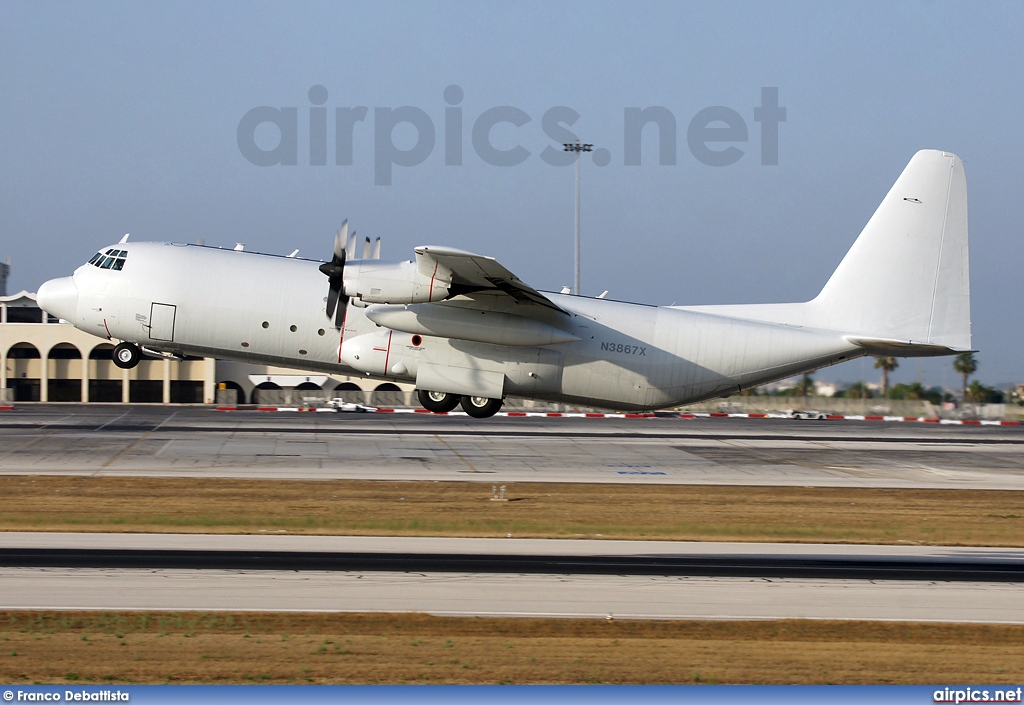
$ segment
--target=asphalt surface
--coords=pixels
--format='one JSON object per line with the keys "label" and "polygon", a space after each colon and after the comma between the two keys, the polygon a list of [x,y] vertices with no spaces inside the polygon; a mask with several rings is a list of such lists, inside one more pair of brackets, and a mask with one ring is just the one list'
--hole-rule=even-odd
{"label": "asphalt surface", "polygon": [[[26,609],[333,611],[423,612],[444,615],[536,616],[635,619],[754,619],[789,618],[1024,623],[1024,581],[1008,582],[1024,566],[1024,550],[953,547],[820,545],[624,541],[302,536],[270,536],[17,533],[1,533],[0,609]],[[71,555],[94,567],[66,567]],[[777,575],[780,569],[800,571],[802,577]],[[869,580],[860,570],[866,567],[881,576]],[[14,554],[24,567],[12,566]],[[701,574],[711,566],[718,575]],[[117,567],[124,559],[134,567]],[[240,562],[225,566],[223,558]]]}
{"label": "asphalt surface", "polygon": [[53,539],[12,541],[9,535],[0,535],[0,567],[222,570],[242,570],[455,573],[696,576],[862,580],[912,580],[933,581],[1024,582],[1024,550],[957,550],[949,548],[922,552],[878,552],[868,545],[855,552],[832,553],[827,545],[818,546],[816,553],[787,546],[747,544],[745,551],[716,552],[713,544],[699,544],[699,550],[684,542],[643,542],[650,550],[644,551],[618,549],[621,542],[595,542],[583,553],[572,542],[558,541],[554,552],[541,540],[519,545],[514,541],[492,543],[456,539],[435,541],[430,549],[415,541],[395,539],[390,550],[374,550],[373,542],[357,538],[347,541],[349,550],[307,550],[309,542],[300,541],[287,548],[282,546],[214,547],[213,537],[201,537],[201,545],[190,539],[182,547],[104,547],[103,535],[90,546],[77,539],[73,547],[54,545]]}
{"label": "asphalt surface", "polygon": [[401,612],[472,616],[615,618],[620,619],[833,619],[1007,623],[1024,624],[1024,583],[943,581],[854,580],[680,576],[593,575],[325,571],[134,569],[0,568],[0,608],[46,610],[111,610]]}
{"label": "asphalt surface", "polygon": [[146,405],[19,405],[14,411],[0,412],[0,473],[241,478],[443,480],[494,482],[584,482],[992,489],[1024,489],[1024,426],[959,426],[871,421],[710,418],[498,418],[475,420],[463,416],[262,412],[218,412],[207,407],[170,407]]}

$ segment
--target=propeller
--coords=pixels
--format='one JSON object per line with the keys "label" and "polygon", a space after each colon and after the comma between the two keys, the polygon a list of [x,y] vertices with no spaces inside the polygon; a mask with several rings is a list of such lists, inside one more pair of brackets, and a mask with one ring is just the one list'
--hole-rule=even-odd
{"label": "propeller", "polygon": [[348,236],[345,248],[347,259],[356,259],[356,246],[357,240],[356,233],[353,229],[352,233]]}
{"label": "propeller", "polygon": [[348,223],[347,218],[336,235],[333,256],[331,261],[320,265],[319,270],[329,278],[329,290],[326,309],[327,317],[334,319],[335,327],[339,328],[343,326],[347,309],[348,298],[344,293],[344,267],[346,259],[346,246],[348,242]]}

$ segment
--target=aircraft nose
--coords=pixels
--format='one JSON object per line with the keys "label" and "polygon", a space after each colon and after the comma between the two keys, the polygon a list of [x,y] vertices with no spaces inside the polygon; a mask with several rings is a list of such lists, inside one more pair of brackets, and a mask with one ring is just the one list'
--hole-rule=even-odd
{"label": "aircraft nose", "polygon": [[40,287],[37,293],[37,304],[45,311],[51,315],[73,323],[77,318],[77,309],[79,292],[71,276],[46,281]]}

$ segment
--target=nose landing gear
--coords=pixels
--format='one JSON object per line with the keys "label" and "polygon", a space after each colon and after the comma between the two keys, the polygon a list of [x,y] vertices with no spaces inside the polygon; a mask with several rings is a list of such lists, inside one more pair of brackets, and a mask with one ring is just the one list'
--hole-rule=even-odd
{"label": "nose landing gear", "polygon": [[141,358],[141,353],[138,347],[131,343],[122,342],[115,347],[112,354],[112,360],[117,367],[124,369],[131,369],[138,365]]}

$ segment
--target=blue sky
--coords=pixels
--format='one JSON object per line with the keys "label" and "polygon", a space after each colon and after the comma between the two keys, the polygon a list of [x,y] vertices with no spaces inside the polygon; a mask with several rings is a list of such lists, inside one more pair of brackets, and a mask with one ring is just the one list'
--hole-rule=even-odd
{"label": "blue sky", "polygon": [[[808,300],[817,293],[915,150],[948,149],[964,158],[969,187],[973,326],[982,379],[989,383],[1023,381],[1020,271],[1024,256],[1020,225],[1024,60],[1019,40],[1024,8],[1020,3],[575,3],[52,3],[0,2],[0,150],[0,256],[12,257],[11,291],[36,288],[42,280],[67,274],[99,248],[129,231],[136,240],[196,241],[327,258],[334,230],[346,217],[361,234],[383,237],[385,257],[407,258],[417,244],[445,244],[492,255],[532,285],[553,290],[572,282],[573,169],[544,163],[544,113],[565,105],[580,114],[571,131],[609,152],[608,166],[582,161],[583,292],[660,305]],[[420,164],[392,169],[391,185],[375,185],[375,108],[418,107],[436,128],[435,146]],[[238,122],[257,105],[297,110],[297,165],[255,166],[238,147]],[[737,112],[749,133],[738,162],[719,167],[702,164],[687,147],[687,127],[698,111],[720,105]],[[653,125],[644,134],[641,166],[624,165],[624,110],[652,106],[667,108],[677,123],[676,164],[660,165]],[[530,118],[524,125],[498,124],[490,134],[496,149],[523,146],[530,155],[518,166],[492,166],[472,146],[472,127],[483,112],[510,105]],[[762,165],[760,125],[753,120],[763,87],[776,87],[787,120],[779,125],[778,166]],[[328,164],[310,166],[309,89],[326,87]],[[367,106],[367,119],[354,127],[352,165],[334,164],[334,108]],[[445,165],[445,88],[461,87],[463,164]],[[948,361],[904,361],[894,380],[959,385]],[[870,361],[855,361],[821,373],[823,379],[875,379]],[[396,126],[387,143],[408,150],[419,136],[408,124]],[[277,131],[264,124],[254,135],[262,149],[274,147]]]}

